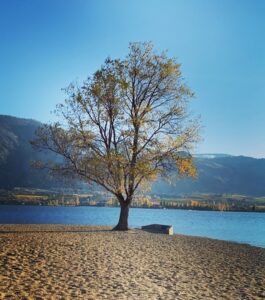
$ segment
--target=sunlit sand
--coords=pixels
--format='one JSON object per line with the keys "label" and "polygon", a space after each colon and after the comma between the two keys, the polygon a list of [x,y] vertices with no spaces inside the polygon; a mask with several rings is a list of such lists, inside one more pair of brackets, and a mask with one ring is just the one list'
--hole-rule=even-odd
{"label": "sunlit sand", "polygon": [[265,295],[265,249],[221,241],[178,235],[171,236],[144,232],[140,230],[132,230],[128,232],[113,232],[107,227],[49,225],[0,225],[0,299],[183,299],[263,299]]}

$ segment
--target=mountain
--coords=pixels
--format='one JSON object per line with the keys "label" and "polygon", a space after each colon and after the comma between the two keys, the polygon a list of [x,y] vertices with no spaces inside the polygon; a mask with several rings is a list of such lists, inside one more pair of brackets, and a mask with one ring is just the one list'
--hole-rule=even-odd
{"label": "mountain", "polygon": [[257,196],[261,196],[265,195],[265,159],[258,159],[250,157],[240,156],[235,156],[220,154],[209,154],[205,155],[196,155],[194,161],[197,168],[198,176],[196,179],[177,179],[173,182],[176,184],[171,185],[164,181],[160,180],[153,185],[152,192],[158,194],[165,193],[169,195],[173,195],[187,193],[192,193],[239,194]]}
{"label": "mountain", "polygon": [[[209,193],[222,194],[226,193],[251,195],[256,196],[265,195],[265,159],[259,159],[241,156],[234,156],[223,154],[201,154],[195,156],[194,160],[198,170],[198,177],[196,180],[190,179],[176,179],[172,181],[176,184],[171,185],[161,180],[154,183],[152,189],[152,193],[161,194],[174,195],[186,193]],[[54,157],[52,153],[43,154],[32,149],[29,141],[33,139],[35,131],[42,123],[32,120],[0,115],[0,189],[10,189],[17,187],[50,188],[62,185],[59,181],[49,177],[47,171],[33,170],[30,166],[30,160],[47,159],[53,159]]]}
{"label": "mountain", "polygon": [[42,123],[28,119],[24,119],[8,116],[0,115],[0,189],[11,189],[15,187],[36,187],[43,188],[54,187],[58,185],[58,181],[51,178],[46,171],[35,170],[30,167],[31,160],[45,159],[52,158],[52,154],[44,154],[33,150],[29,142],[34,138],[34,134],[36,130]]}

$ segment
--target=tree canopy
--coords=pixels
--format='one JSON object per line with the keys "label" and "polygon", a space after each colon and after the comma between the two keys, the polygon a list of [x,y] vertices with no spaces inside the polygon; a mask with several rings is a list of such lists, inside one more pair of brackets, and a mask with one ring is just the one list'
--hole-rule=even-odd
{"label": "tree canopy", "polygon": [[[129,48],[129,53],[125,59],[115,59],[107,58],[101,68],[97,71],[82,84],[71,84],[65,90],[67,97],[64,103],[57,106],[57,113],[61,117],[61,121],[54,124],[46,124],[37,131],[37,137],[33,143],[36,148],[50,150],[60,155],[63,159],[56,163],[49,163],[48,167],[56,174],[67,176],[76,176],[88,182],[93,182],[103,187],[118,198],[121,206],[128,208],[137,189],[145,183],[154,180],[159,176],[164,176],[173,169],[177,169],[180,176],[194,176],[196,172],[192,163],[191,148],[198,140],[199,125],[196,118],[190,117],[187,108],[188,102],[193,95],[181,76],[180,66],[174,58],[168,58],[166,53],[155,53],[152,43],[130,43]],[[118,229],[126,228],[126,224],[122,226],[119,221]]]}

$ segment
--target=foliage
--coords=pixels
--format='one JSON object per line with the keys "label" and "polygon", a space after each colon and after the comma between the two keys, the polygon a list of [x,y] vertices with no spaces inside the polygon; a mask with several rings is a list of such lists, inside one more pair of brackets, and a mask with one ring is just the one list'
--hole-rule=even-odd
{"label": "foliage", "polygon": [[181,176],[194,176],[195,172],[190,151],[193,145],[198,139],[198,122],[194,119],[189,118],[187,111],[187,102],[194,95],[185,84],[181,75],[180,66],[175,59],[167,58],[166,53],[156,54],[151,43],[132,43],[129,47],[129,53],[125,60],[108,58],[100,69],[82,85],[72,84],[66,89],[67,98],[64,104],[57,105],[57,112],[63,121],[59,123],[44,126],[38,130],[36,139],[32,144],[39,149],[48,149],[62,156],[63,160],[59,163],[51,163],[47,166],[56,174],[73,177],[77,176],[85,181],[97,183],[116,196],[121,204],[130,205],[136,190],[146,182],[152,181],[176,168]]}

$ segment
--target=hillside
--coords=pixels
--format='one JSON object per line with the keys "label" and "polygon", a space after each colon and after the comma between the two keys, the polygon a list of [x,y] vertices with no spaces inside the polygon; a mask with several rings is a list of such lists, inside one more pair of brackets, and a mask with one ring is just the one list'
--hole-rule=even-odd
{"label": "hillside", "polygon": [[49,157],[46,153],[46,155],[33,150],[29,142],[34,136],[35,131],[42,123],[32,120],[0,115],[0,189],[11,189],[18,186],[29,187],[49,187],[56,186],[58,183],[51,179],[45,171],[33,170],[30,166],[30,161]]}
{"label": "hillside", "polygon": [[[227,193],[252,195],[254,196],[265,195],[265,159],[257,159],[249,157],[237,156],[233,156],[222,154],[205,154],[195,156],[195,163],[198,169],[198,178],[195,180],[190,179],[174,180],[176,185],[170,185],[162,181],[159,181],[153,184],[152,193],[169,195],[197,193],[209,193],[222,194]],[[0,115],[0,189],[11,189],[15,187],[52,188],[60,185],[60,183],[49,177],[46,171],[32,170],[30,166],[30,161],[44,158],[49,159],[53,158],[53,154],[43,154],[33,150],[29,142],[34,136],[34,132],[42,123],[33,120],[16,118],[14,117]]]}
{"label": "hillside", "polygon": [[200,155],[195,158],[195,165],[197,166],[198,174],[198,179],[189,179],[175,180],[176,184],[170,185],[166,182],[160,181],[153,185],[152,192],[160,194],[163,193],[174,195],[184,193],[201,193],[230,194],[241,194],[257,196],[265,195],[265,159],[259,159],[241,156],[219,155]]}

